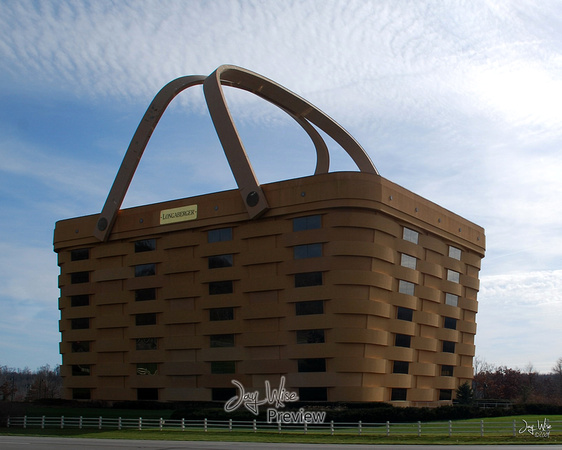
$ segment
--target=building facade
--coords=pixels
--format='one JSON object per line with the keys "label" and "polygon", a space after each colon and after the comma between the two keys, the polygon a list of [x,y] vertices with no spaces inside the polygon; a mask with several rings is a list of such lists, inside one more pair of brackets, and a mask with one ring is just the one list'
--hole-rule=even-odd
{"label": "building facade", "polygon": [[98,216],[88,216],[56,222],[54,245],[60,268],[60,319],[63,389],[64,398],[100,400],[225,401],[237,393],[231,380],[236,380],[248,390],[264,392],[266,381],[276,387],[284,377],[286,389],[297,392],[303,401],[387,402],[403,405],[432,405],[453,400],[456,387],[472,378],[480,263],[485,251],[484,229],[375,174],[355,172],[331,173],[262,185],[271,209],[258,219],[250,220],[237,190],[121,210],[108,241],[101,244],[92,234]]}

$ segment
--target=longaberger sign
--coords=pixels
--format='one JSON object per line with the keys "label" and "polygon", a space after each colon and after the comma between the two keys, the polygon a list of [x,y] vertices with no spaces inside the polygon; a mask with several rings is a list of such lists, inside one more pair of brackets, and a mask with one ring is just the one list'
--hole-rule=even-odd
{"label": "longaberger sign", "polygon": [[171,209],[163,210],[160,213],[160,225],[175,223],[180,222],[193,220],[197,219],[197,205],[190,205]]}

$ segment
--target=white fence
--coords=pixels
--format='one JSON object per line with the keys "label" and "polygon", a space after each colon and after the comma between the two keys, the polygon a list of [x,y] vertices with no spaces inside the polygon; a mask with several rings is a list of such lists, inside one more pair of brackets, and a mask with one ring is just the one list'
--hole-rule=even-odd
{"label": "white fence", "polygon": [[289,424],[263,421],[213,420],[203,419],[197,420],[177,419],[132,418],[90,417],[50,417],[44,416],[38,417],[24,416],[8,418],[7,426],[23,428],[96,429],[100,430],[115,429],[119,430],[132,429],[140,430],[217,431],[231,431],[270,432],[280,433],[284,432],[336,434],[375,435],[389,436],[396,435],[439,435],[451,437],[455,435],[486,436],[514,436],[530,433],[534,435],[546,426],[549,434],[562,429],[562,421],[545,421],[541,424],[535,421],[531,431],[524,420],[503,421],[461,421],[398,423],[365,423],[361,422],[345,423],[324,422],[320,423],[293,423]]}

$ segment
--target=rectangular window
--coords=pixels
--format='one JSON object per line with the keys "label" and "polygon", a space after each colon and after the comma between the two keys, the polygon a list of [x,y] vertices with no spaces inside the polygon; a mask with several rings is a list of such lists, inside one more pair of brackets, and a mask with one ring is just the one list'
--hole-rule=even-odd
{"label": "rectangular window", "polygon": [[441,376],[445,376],[452,377],[453,375],[453,366],[451,365],[442,365],[441,368]]}
{"label": "rectangular window", "polygon": [[445,296],[445,303],[448,305],[456,307],[458,306],[458,296],[450,293],[446,293]]}
{"label": "rectangular window", "polygon": [[90,365],[72,365],[72,376],[89,376],[90,374]]}
{"label": "rectangular window", "polygon": [[135,347],[137,351],[153,350],[157,350],[158,346],[158,338],[154,337],[150,337],[152,338],[137,338],[136,341],[136,347]]}
{"label": "rectangular window", "polygon": [[297,359],[298,367],[298,372],[326,372],[326,362],[324,358],[307,358],[305,359]]}
{"label": "rectangular window", "polygon": [[443,347],[442,351],[446,353],[455,353],[455,342],[449,341],[443,341]]}
{"label": "rectangular window", "polygon": [[412,321],[413,317],[413,310],[408,308],[401,307],[397,307],[397,319],[408,321]]}
{"label": "rectangular window", "polygon": [[158,364],[156,363],[137,363],[136,366],[136,371],[137,375],[156,375],[158,372]]}
{"label": "rectangular window", "polygon": [[223,307],[221,308],[213,308],[209,310],[209,320],[213,321],[234,320],[234,307]]}
{"label": "rectangular window", "polygon": [[444,400],[451,400],[452,398],[452,390],[450,389],[440,389],[439,400],[443,401]]}
{"label": "rectangular window", "polygon": [[134,244],[134,252],[137,253],[150,251],[154,251],[156,248],[156,239],[145,239],[143,240],[135,241]]}
{"label": "rectangular window", "polygon": [[136,326],[140,326],[155,325],[157,322],[156,313],[144,313],[142,314],[136,314],[135,317],[135,322]]}
{"label": "rectangular window", "polygon": [[295,303],[295,313],[297,316],[306,315],[323,314],[324,312],[323,304],[324,304],[323,300],[315,300],[311,301],[307,301],[299,302]]}
{"label": "rectangular window", "polygon": [[235,334],[222,334],[218,335],[210,335],[210,348],[230,347],[234,347],[235,343]]}
{"label": "rectangular window", "polygon": [[449,329],[456,330],[457,324],[457,319],[452,318],[448,317],[445,317],[444,320],[444,328]]}
{"label": "rectangular window", "polygon": [[300,273],[294,275],[294,284],[296,288],[314,286],[323,285],[323,279],[322,272],[309,272],[307,273]]}
{"label": "rectangular window", "polygon": [[144,301],[155,300],[156,298],[156,288],[144,288],[146,289],[141,289],[135,290],[135,301]]}
{"label": "rectangular window", "polygon": [[407,389],[403,388],[392,388],[391,395],[391,401],[406,401],[407,399]]}
{"label": "rectangular window", "polygon": [[75,400],[89,400],[91,399],[91,395],[90,390],[89,388],[73,388],[72,391],[72,399]]}
{"label": "rectangular window", "polygon": [[212,400],[212,401],[216,401],[225,402],[237,395],[238,391],[236,388],[211,388]]}
{"label": "rectangular window", "polygon": [[322,227],[321,220],[321,215],[315,215],[311,216],[300,217],[293,219],[293,231],[301,231],[305,230],[318,229]]}
{"label": "rectangular window", "polygon": [[88,341],[76,341],[71,343],[71,352],[74,353],[86,353],[90,351],[90,342]]}
{"label": "rectangular window", "polygon": [[294,259],[301,259],[318,257],[322,257],[322,243],[316,243],[310,244],[300,245],[293,247]]}
{"label": "rectangular window", "polygon": [[90,319],[88,318],[73,318],[75,319],[71,319],[71,329],[75,330],[82,329],[89,329],[90,325]]}
{"label": "rectangular window", "polygon": [[233,254],[225,254],[223,255],[216,255],[208,257],[208,268],[211,269],[230,267],[234,266],[233,265]]}
{"label": "rectangular window", "polygon": [[398,289],[400,293],[401,293],[405,294],[414,296],[415,287],[414,283],[402,280],[399,280],[399,285]]}
{"label": "rectangular window", "polygon": [[208,231],[208,243],[220,242],[225,241],[231,241],[232,239],[232,228],[228,227],[230,228],[224,228],[212,230]]}
{"label": "rectangular window", "polygon": [[85,271],[81,272],[75,272],[70,274],[71,278],[71,284],[75,284],[88,283],[89,281],[89,272]]}
{"label": "rectangular window", "polygon": [[393,372],[391,373],[404,374],[408,374],[409,368],[409,362],[405,361],[394,361],[393,364]]}
{"label": "rectangular window", "polygon": [[137,388],[137,400],[144,401],[158,401],[159,396],[158,393],[158,388]]}
{"label": "rectangular window", "polygon": [[395,346],[400,347],[410,348],[411,344],[411,336],[402,334],[396,334],[395,337]]}
{"label": "rectangular window", "polygon": [[152,276],[156,274],[156,264],[152,263],[148,263],[150,264],[135,265],[135,277],[139,277]]}
{"label": "rectangular window", "polygon": [[459,249],[455,247],[451,246],[449,246],[449,257],[450,257],[454,259],[459,260],[461,259],[462,251]]}
{"label": "rectangular window", "polygon": [[323,343],[325,342],[325,335],[323,329],[312,329],[310,330],[297,330],[296,334],[297,336],[297,344]]}
{"label": "rectangular window", "polygon": [[404,227],[403,232],[403,239],[407,241],[411,242],[418,245],[419,233],[411,229]]}
{"label": "rectangular window", "polygon": [[235,373],[235,361],[212,361],[211,364],[211,373],[214,374],[231,374]]}
{"label": "rectangular window", "polygon": [[305,402],[314,401],[324,401],[324,402],[328,400],[327,391],[327,387],[300,387],[298,393],[299,397],[299,401],[307,401]]}
{"label": "rectangular window", "polygon": [[71,307],[89,306],[89,295],[73,295],[75,296],[71,296]]}
{"label": "rectangular window", "polygon": [[89,259],[89,248],[82,248],[84,249],[79,249],[71,250],[71,261],[76,261],[85,260]]}
{"label": "rectangular window", "polygon": [[417,262],[417,258],[411,256],[406,254],[401,254],[401,266],[413,269],[416,269]]}
{"label": "rectangular window", "polygon": [[209,283],[209,295],[229,294],[233,293],[233,281],[229,280],[227,281],[217,281]]}
{"label": "rectangular window", "polygon": [[447,280],[455,283],[459,283],[460,281],[460,273],[455,271],[453,271],[448,269],[447,272]]}

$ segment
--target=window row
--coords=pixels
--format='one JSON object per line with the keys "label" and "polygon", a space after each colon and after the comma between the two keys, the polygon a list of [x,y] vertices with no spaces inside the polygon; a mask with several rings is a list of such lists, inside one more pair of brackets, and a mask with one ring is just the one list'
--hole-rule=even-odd
{"label": "window row", "polygon": [[[407,401],[407,397],[408,389],[406,388],[391,388],[391,401]],[[452,400],[452,389],[439,389],[439,400],[441,401]]]}
{"label": "window row", "polygon": [[[405,240],[417,244],[419,243],[419,232],[409,228],[405,227],[403,229],[403,240]],[[448,248],[448,255],[449,257],[457,260],[461,260],[462,250],[456,247],[449,245]]]}

